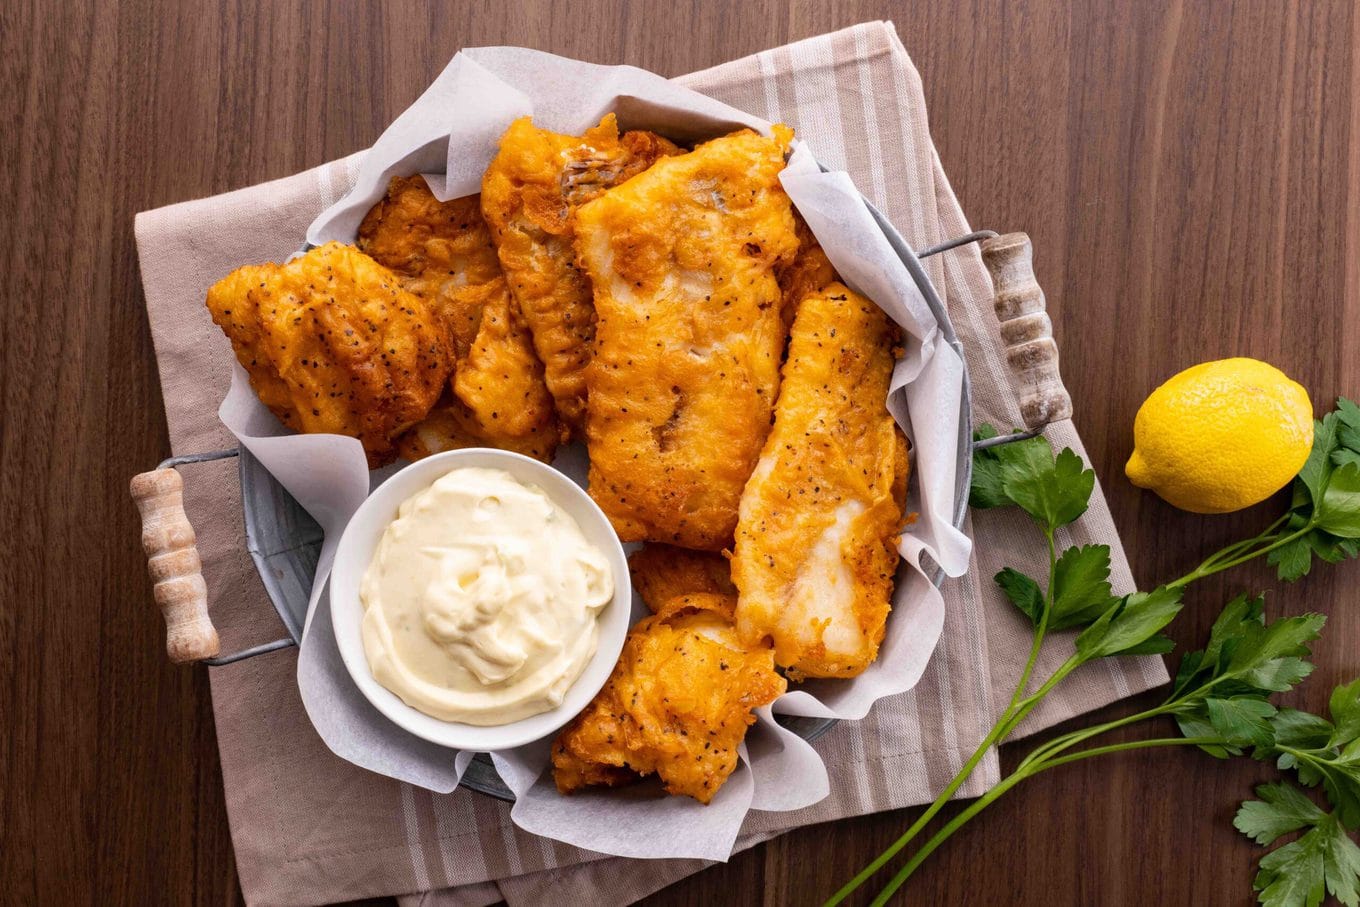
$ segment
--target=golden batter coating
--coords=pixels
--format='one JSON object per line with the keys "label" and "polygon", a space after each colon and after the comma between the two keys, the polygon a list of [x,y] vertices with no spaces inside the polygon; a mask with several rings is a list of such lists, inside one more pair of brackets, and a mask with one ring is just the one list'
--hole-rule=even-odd
{"label": "golden batter coating", "polygon": [[716,551],[731,544],[740,496],[770,427],[785,339],[777,272],[793,259],[797,243],[791,205],[778,181],[791,131],[777,126],[775,139],[745,130],[705,143],[689,154],[659,159],[649,170],[579,208],[576,216],[577,250],[594,287],[597,315],[595,355],[586,372],[588,388],[586,436],[591,461],[590,492],[625,541],[651,540]]}
{"label": "golden batter coating", "polygon": [[408,289],[426,299],[444,320],[453,343],[456,366],[449,389],[426,424],[417,426],[399,442],[403,455],[410,459],[457,447],[490,446],[513,450],[550,462],[562,433],[527,326],[511,296],[476,195],[439,203],[421,177],[394,178],[385,197],[367,214],[359,230],[358,246],[399,274]]}
{"label": "golden batter coating", "polygon": [[735,595],[736,588],[732,581],[729,561],[722,553],[686,549],[660,543],[649,542],[632,554],[628,560],[632,583],[646,605],[654,612],[664,603],[679,596],[701,593]]}
{"label": "golden batter coating", "polygon": [[795,222],[799,245],[798,251],[794,259],[780,271],[778,278],[782,293],[781,314],[786,330],[790,329],[799,303],[806,295],[818,291],[839,278],[817,239],[801,216],[795,210]]}
{"label": "golden batter coating", "polygon": [[478,195],[442,202],[436,199],[422,176],[393,177],[384,197],[367,213],[359,228],[357,244],[360,249],[401,276],[408,289],[444,307],[453,307],[462,318],[452,325],[461,357],[471,342],[477,319],[464,310],[476,311],[476,297],[466,300],[460,290],[483,287],[503,277],[486,223],[481,215]]}
{"label": "golden batter coating", "polygon": [[876,659],[890,606],[908,474],[906,442],[885,406],[899,331],[875,304],[837,282],[802,299],[794,324],[772,431],[742,498],[731,573],[739,591],[737,625],[748,645],[772,639],[776,660],[791,678],[855,676]]}
{"label": "golden batter coating", "polygon": [[693,595],[670,600],[657,613],[638,623],[630,632],[614,672],[591,704],[561,732],[552,750],[554,777],[559,791],[566,794],[587,786],[617,786],[635,781],[642,775],[657,774],[670,794],[686,795],[707,804],[737,766],[739,745],[755,718],[753,710],[774,700],[787,686],[775,670],[770,648],[749,649],[741,644],[731,623],[733,596]]}
{"label": "golden batter coating", "polygon": [[576,267],[570,214],[578,206],[646,169],[660,156],[681,153],[678,147],[651,132],[628,132],[620,136],[613,113],[581,137],[558,134],[536,127],[527,116],[514,122],[502,137],[498,152],[483,176],[481,202],[484,215],[492,228],[501,263],[533,337],[534,346],[545,367],[545,377],[562,420],[573,429],[580,428],[584,416],[586,388],[582,372],[590,358],[595,319],[590,284]]}
{"label": "golden batter coating", "polygon": [[429,415],[398,440],[402,455],[411,460],[452,449],[489,445],[551,462],[562,435],[543,381],[542,368],[501,280],[501,291],[490,295],[483,304],[476,334],[466,356],[460,359],[450,387]]}
{"label": "golden batter coating", "polygon": [[345,434],[360,439],[373,468],[395,458],[394,439],[430,412],[454,364],[443,323],[423,300],[402,287],[396,274],[350,246],[329,242],[286,264],[266,264],[239,268],[209,289],[206,303],[213,319],[227,335],[260,400],[288,427],[297,431]]}

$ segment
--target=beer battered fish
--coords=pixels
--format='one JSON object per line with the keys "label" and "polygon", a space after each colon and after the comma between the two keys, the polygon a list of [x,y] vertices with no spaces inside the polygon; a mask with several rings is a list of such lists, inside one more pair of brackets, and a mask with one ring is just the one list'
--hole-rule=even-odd
{"label": "beer battered fish", "polygon": [[774,700],[787,686],[775,669],[769,647],[747,648],[739,640],[731,622],[734,596],[696,594],[673,599],[631,629],[614,672],[591,704],[561,732],[552,749],[553,774],[559,791],[567,794],[587,786],[619,786],[656,773],[670,794],[687,795],[708,804],[738,764],[738,746],[755,718],[753,710]]}
{"label": "beer battered fish", "polygon": [[495,446],[550,461],[561,438],[561,430],[528,329],[508,289],[476,195],[439,203],[420,176],[393,179],[386,195],[367,215],[359,228],[358,247],[397,273],[408,290],[424,298],[446,323],[456,364],[448,389],[430,416],[399,441],[402,454],[411,460],[447,449],[471,446]]}
{"label": "beer battered fish", "polygon": [[740,496],[769,431],[785,338],[777,273],[794,257],[798,245],[791,205],[778,180],[792,131],[776,126],[774,139],[745,130],[708,142],[686,155],[660,158],[650,169],[582,206],[576,213],[577,250],[594,288],[597,317],[594,357],[586,371],[588,389],[586,437],[591,460],[589,490],[625,541],[658,540],[691,548],[717,550],[731,544]]}
{"label": "beer battered fish", "polygon": [[542,367],[530,345],[512,301],[504,292],[493,295],[483,306],[476,335],[466,357],[459,361],[449,387],[429,415],[397,440],[402,455],[411,460],[452,449],[477,446],[491,446],[516,452],[550,463],[563,436],[542,378]]}
{"label": "beer battered fish", "polygon": [[884,405],[895,360],[898,330],[875,304],[836,282],[803,298],[796,315],[772,431],[742,498],[731,573],[738,589],[737,624],[742,639],[749,644],[772,640],[777,661],[791,678],[856,676],[876,658],[890,606],[908,474],[906,441]]}
{"label": "beer battered fish", "polygon": [[799,241],[798,252],[792,261],[779,272],[778,279],[782,294],[781,307],[781,316],[787,331],[791,327],[799,303],[807,295],[817,291],[838,279],[835,270],[815,236],[801,216],[795,211],[796,233]]}
{"label": "beer battered fish", "polygon": [[286,264],[266,264],[239,268],[209,289],[206,304],[213,319],[227,335],[260,400],[288,427],[297,431],[345,434],[360,439],[372,468],[396,457],[395,438],[429,414],[454,364],[444,323],[424,300],[403,288],[396,274],[350,246],[329,242]]}
{"label": "beer battered fish", "polygon": [[653,133],[632,131],[620,136],[613,113],[581,137],[558,134],[536,127],[527,116],[514,122],[501,139],[498,152],[483,176],[481,208],[493,232],[500,260],[544,366],[547,384],[563,422],[576,430],[584,419],[586,386],[582,372],[590,358],[595,319],[590,284],[576,268],[571,213],[578,206],[646,169],[660,156],[680,153],[680,148]]}
{"label": "beer battered fish", "polygon": [[683,595],[701,593],[735,595],[736,589],[732,582],[730,565],[726,557],[716,552],[696,551],[658,543],[647,543],[628,558],[632,583],[648,608],[654,612],[667,601]]}

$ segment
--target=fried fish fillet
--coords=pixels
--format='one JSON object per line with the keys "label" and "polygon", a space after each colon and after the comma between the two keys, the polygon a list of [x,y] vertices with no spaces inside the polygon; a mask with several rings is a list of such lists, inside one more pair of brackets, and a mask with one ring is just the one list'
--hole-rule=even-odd
{"label": "fried fish fillet", "polygon": [[477,331],[465,357],[460,359],[447,391],[428,416],[399,439],[401,454],[412,460],[447,450],[475,446],[494,446],[550,462],[563,435],[542,379],[542,366],[532,349],[518,314],[502,283],[501,291],[488,296],[481,309]]}
{"label": "fried fish fillet", "polygon": [[227,335],[259,398],[285,425],[297,431],[346,434],[360,439],[374,468],[394,458],[396,437],[429,414],[454,364],[444,323],[424,300],[401,287],[398,276],[365,254],[341,243],[327,243],[286,264],[268,264],[239,268],[209,289],[206,303],[213,319]]}
{"label": "fried fish fillet", "polygon": [[532,334],[534,346],[545,367],[546,380],[561,418],[572,428],[580,428],[584,416],[586,388],[582,372],[590,357],[595,318],[590,285],[576,267],[570,214],[578,206],[646,169],[660,156],[680,153],[680,148],[651,132],[630,131],[620,136],[613,113],[581,137],[558,134],[536,127],[527,116],[514,122],[502,137],[497,154],[483,176],[481,208],[493,231],[501,263],[509,279],[513,293]]}
{"label": "fried fish fillet", "polygon": [[443,202],[437,200],[422,176],[393,177],[384,196],[366,215],[359,228],[357,242],[358,248],[401,276],[408,289],[429,300],[435,300],[464,318],[450,320],[462,356],[475,333],[477,298],[466,299],[458,290],[488,286],[503,276],[490,237],[490,232],[481,215],[479,198],[475,195]]}
{"label": "fried fish fillet", "polygon": [[487,300],[481,312],[476,335],[466,357],[460,360],[448,388],[428,416],[397,440],[401,454],[411,461],[446,450],[478,446],[493,446],[551,462],[562,435],[542,378],[542,367],[530,345],[509,295],[500,293]]}
{"label": "fried fish fillet", "polygon": [[649,609],[654,612],[667,601],[683,595],[702,593],[735,595],[736,589],[731,579],[730,565],[726,557],[716,552],[696,551],[659,543],[647,543],[628,558],[632,583]]}
{"label": "fried fish fillet", "polygon": [[795,211],[796,233],[799,241],[798,252],[792,261],[779,272],[778,279],[781,290],[781,315],[787,331],[791,326],[799,303],[806,295],[818,291],[839,278],[817,239],[801,216]]}
{"label": "fried fish fillet", "polygon": [[687,155],[661,158],[648,170],[577,209],[577,250],[594,287],[597,316],[594,357],[586,371],[588,389],[586,436],[591,463],[589,490],[625,541],[652,540],[717,551],[731,543],[740,497],[770,426],[785,338],[776,273],[793,259],[798,246],[791,206],[778,181],[791,131],[777,126],[774,139],[744,130],[703,144]]}
{"label": "fried fish fillet", "polygon": [[553,774],[559,791],[567,794],[586,786],[619,786],[656,773],[670,794],[687,795],[707,804],[737,766],[738,747],[755,718],[752,710],[774,700],[787,686],[775,670],[769,647],[748,648],[741,644],[731,623],[734,596],[698,594],[669,600],[657,613],[638,623],[630,632],[614,672],[591,704],[561,732],[552,749]]}
{"label": "fried fish fillet", "polygon": [[529,330],[512,299],[476,195],[439,203],[421,177],[393,178],[385,198],[372,208],[359,228],[358,246],[400,276],[406,288],[425,299],[444,320],[451,338],[456,362],[449,389],[430,416],[399,441],[402,454],[412,459],[444,450],[470,446],[491,446],[508,449],[550,461],[562,434]]}
{"label": "fried fish fillet", "polygon": [[772,431],[742,498],[731,573],[739,591],[737,622],[742,639],[751,645],[767,638],[773,641],[776,660],[792,678],[857,676],[876,658],[889,612],[908,473],[906,441],[884,405],[895,360],[896,328],[876,305],[837,282],[802,299],[796,316]]}

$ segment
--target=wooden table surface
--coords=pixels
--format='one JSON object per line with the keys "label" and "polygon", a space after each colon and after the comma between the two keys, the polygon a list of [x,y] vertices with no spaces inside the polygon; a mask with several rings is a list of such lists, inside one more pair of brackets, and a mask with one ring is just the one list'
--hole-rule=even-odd
{"label": "wooden table surface", "polygon": [[[1145,583],[1178,574],[1209,551],[1268,522],[1267,509],[1208,519],[1175,512],[1122,478],[1137,404],[1164,377],[1196,361],[1242,354],[1271,360],[1304,384],[1321,408],[1337,394],[1360,395],[1360,7],[1347,3],[942,0],[772,3],[296,3],[226,1],[201,5],[110,0],[57,4],[0,3],[0,197],[5,198],[0,336],[0,578],[0,891],[15,903],[221,903],[239,901],[204,670],[167,665],[125,481],[165,456],[168,448],[132,236],[134,212],[294,173],[367,146],[462,46],[511,43],[674,75],[870,18],[892,18],[923,76],[939,153],[972,223],[1031,233],[1081,431],[1137,574]],[[1228,826],[1236,804],[1268,770],[1245,759],[1224,765],[1195,752],[1163,750],[1079,764],[1028,782],[953,840],[916,878],[916,904],[1249,904],[1254,848]],[[879,851],[914,817],[909,810],[796,831],[660,893],[653,903],[813,903]],[[1302,702],[1320,709],[1332,684],[1360,673],[1360,564],[1346,564],[1282,589],[1263,566],[1199,585],[1172,635],[1197,643],[1226,593],[1271,588],[1271,609],[1333,613]]]}

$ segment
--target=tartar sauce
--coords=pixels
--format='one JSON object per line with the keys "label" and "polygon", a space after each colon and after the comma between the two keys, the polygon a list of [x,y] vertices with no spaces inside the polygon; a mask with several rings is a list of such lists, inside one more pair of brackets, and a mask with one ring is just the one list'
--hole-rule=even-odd
{"label": "tartar sauce", "polygon": [[502,469],[462,468],[453,470],[404,502],[383,536],[361,583],[363,645],[373,677],[409,705],[435,718],[483,726],[509,723],[557,707],[597,649],[597,617],[613,595],[613,577],[604,554],[586,540],[577,523],[539,488],[521,483]]}

